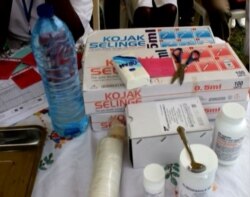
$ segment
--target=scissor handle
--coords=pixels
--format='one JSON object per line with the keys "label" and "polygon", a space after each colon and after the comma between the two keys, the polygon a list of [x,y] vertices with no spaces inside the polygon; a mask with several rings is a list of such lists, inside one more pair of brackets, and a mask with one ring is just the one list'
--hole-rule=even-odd
{"label": "scissor handle", "polygon": [[187,65],[193,62],[194,61],[198,61],[200,57],[200,52],[196,50],[193,50],[190,54],[186,62],[186,66]]}
{"label": "scissor handle", "polygon": [[181,63],[182,56],[183,52],[182,48],[177,48],[172,51],[172,55],[175,59],[175,60],[177,63]]}

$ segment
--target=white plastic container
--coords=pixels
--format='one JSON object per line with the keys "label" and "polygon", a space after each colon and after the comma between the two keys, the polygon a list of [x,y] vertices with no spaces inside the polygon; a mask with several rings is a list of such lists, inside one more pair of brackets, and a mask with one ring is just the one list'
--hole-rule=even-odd
{"label": "white plastic container", "polygon": [[226,165],[231,165],[235,163],[240,153],[241,146],[246,132],[247,130],[246,111],[243,106],[237,103],[227,103],[222,106],[221,110],[218,115],[215,122],[214,134],[213,143],[213,148],[217,155],[219,160],[219,164]]}
{"label": "white plastic container", "polygon": [[154,163],[147,165],[144,169],[143,173],[144,177],[144,181],[145,197],[164,197],[165,193],[165,172],[164,168],[161,165]]}
{"label": "white plastic container", "polygon": [[180,177],[178,185],[178,197],[202,197],[213,196],[212,191],[212,186],[214,183],[216,173],[218,166],[218,159],[215,153],[210,147],[200,144],[191,144],[190,146],[195,160],[196,162],[204,164],[206,166],[206,170],[202,172],[198,173],[197,173],[190,171],[189,167],[191,162],[190,157],[185,148],[181,151],[179,163],[180,165]]}

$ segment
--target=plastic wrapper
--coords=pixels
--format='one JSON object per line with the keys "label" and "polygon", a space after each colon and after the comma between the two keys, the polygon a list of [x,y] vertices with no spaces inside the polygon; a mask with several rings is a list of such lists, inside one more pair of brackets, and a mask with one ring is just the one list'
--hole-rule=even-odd
{"label": "plastic wrapper", "polygon": [[119,197],[120,183],[122,169],[123,147],[125,135],[125,126],[118,121],[119,120],[114,119],[111,124],[111,127],[108,136],[102,138],[98,144],[96,153],[94,166],[92,179],[90,187],[90,197]]}

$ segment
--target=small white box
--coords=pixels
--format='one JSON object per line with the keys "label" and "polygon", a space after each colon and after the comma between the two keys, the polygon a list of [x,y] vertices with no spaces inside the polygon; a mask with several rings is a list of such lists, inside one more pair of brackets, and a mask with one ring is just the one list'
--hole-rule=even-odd
{"label": "small white box", "polygon": [[121,79],[125,85],[126,87],[126,89],[132,89],[140,87],[145,85],[149,85],[150,83],[150,77],[149,75],[137,58],[130,55],[117,55],[112,58],[112,60],[117,71]]}
{"label": "small white box", "polygon": [[182,126],[186,129],[186,133],[189,143],[198,143],[210,146],[211,144],[213,131],[200,101],[199,97],[190,97],[181,99],[161,101],[159,102],[151,102],[127,105],[125,113],[126,113],[127,130],[129,141],[129,145],[132,163],[134,168],[144,168],[147,164],[155,162],[164,165],[171,163],[178,162],[180,152],[184,147],[183,143],[176,130],[178,126]]}

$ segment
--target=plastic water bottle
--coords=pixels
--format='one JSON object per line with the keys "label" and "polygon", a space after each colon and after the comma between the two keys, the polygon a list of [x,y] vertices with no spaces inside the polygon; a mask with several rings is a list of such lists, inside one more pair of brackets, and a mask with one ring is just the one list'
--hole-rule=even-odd
{"label": "plastic water bottle", "polygon": [[67,26],[58,18],[54,15],[53,8],[51,5],[45,3],[37,7],[37,12],[39,17],[32,31],[32,39],[31,43],[34,56],[44,85],[45,91],[49,106],[49,113],[54,130],[61,136],[68,138],[77,136],[86,131],[88,124],[88,117],[85,113],[84,107],[83,98],[77,65],[77,58],[75,48],[75,43],[72,35]]}

